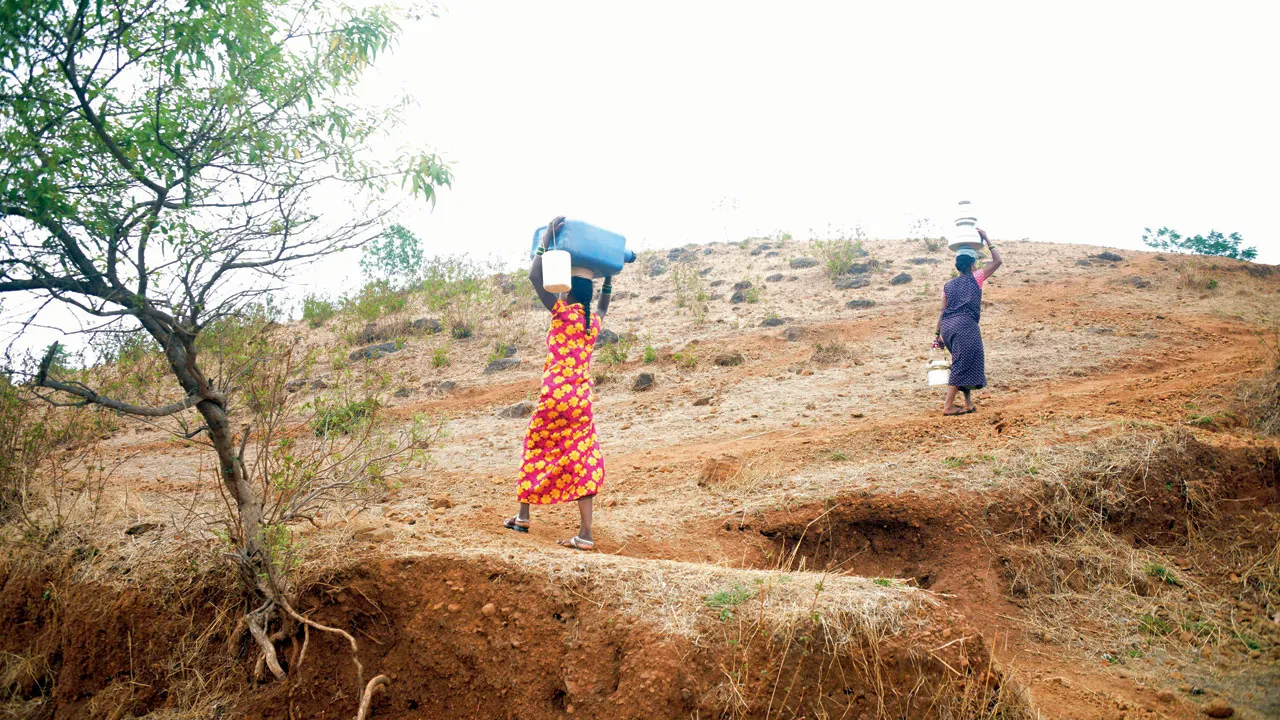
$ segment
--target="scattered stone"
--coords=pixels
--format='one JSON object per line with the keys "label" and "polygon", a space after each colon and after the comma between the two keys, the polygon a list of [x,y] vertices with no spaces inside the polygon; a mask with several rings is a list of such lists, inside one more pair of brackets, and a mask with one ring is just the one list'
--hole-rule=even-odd
{"label": "scattered stone", "polygon": [[497,613],[497,609],[494,603],[490,602],[485,604],[481,609],[481,614],[485,616],[493,616]]}
{"label": "scattered stone", "polygon": [[770,251],[765,254],[765,257],[768,258],[776,257],[780,256],[780,253],[776,251]]}
{"label": "scattered stone", "polygon": [[1085,259],[1081,259],[1077,260],[1077,265],[1084,267],[1089,267],[1093,265],[1089,260]]}
{"label": "scattered stone", "polygon": [[714,249],[711,247],[706,247],[703,251],[704,256],[705,255],[710,255],[714,253]]}
{"label": "scattered stone", "polygon": [[940,259],[928,257],[915,257],[909,259],[907,262],[914,265],[931,265],[942,264]]}
{"label": "scattered stone", "polygon": [[730,304],[740,304],[746,302],[747,297],[745,291],[739,290],[733,293],[730,298]]}
{"label": "scattered stone", "polygon": [[744,280],[738,282],[733,285],[733,290],[738,291],[743,291],[752,288],[753,284],[749,281]]}
{"label": "scattered stone", "polygon": [[606,346],[616,344],[620,341],[620,338],[616,332],[608,329],[604,329],[599,333],[596,344],[598,346]]}
{"label": "scattered stone", "polygon": [[499,357],[504,358],[513,358],[517,353],[517,347],[513,344],[500,344],[498,350],[500,354]]}
{"label": "scattered stone", "polygon": [[714,398],[711,395],[706,397],[700,398],[694,401],[692,405],[696,407],[703,407],[708,406],[712,403]]}
{"label": "scattered stone", "polygon": [[648,301],[651,303],[661,302],[664,298],[664,295],[655,295],[650,297],[649,297]]}
{"label": "scattered stone", "polygon": [[699,475],[698,486],[705,486],[713,484],[720,484],[732,480],[742,472],[742,463],[740,459],[731,455],[727,455],[717,458],[709,458],[704,465]]}
{"label": "scattered stone", "polygon": [[838,290],[845,290],[862,288],[870,285],[870,279],[863,277],[846,276],[838,277],[834,282],[834,287]]}
{"label": "scattered stone", "polygon": [[767,277],[766,280],[768,282],[779,282],[784,280],[784,275],[780,273],[776,273]]}
{"label": "scattered stone", "polygon": [[365,535],[366,539],[376,542],[383,542],[395,538],[395,533],[393,529],[389,527],[382,527],[373,530]]}
{"label": "scattered stone", "polygon": [[646,391],[653,387],[655,383],[655,376],[651,373],[646,373],[639,374],[634,382],[632,387],[633,391]]}
{"label": "scattered stone", "polygon": [[159,527],[158,523],[140,523],[135,525],[134,525],[125,530],[125,534],[131,536],[139,536],[151,531]]}
{"label": "scattered stone", "polygon": [[905,272],[897,275],[890,280],[890,285],[901,285],[910,283],[913,279],[911,275]]}
{"label": "scattered stone", "polygon": [[302,390],[307,384],[307,380],[303,378],[297,378],[286,383],[285,388],[287,392],[292,393]]}
{"label": "scattered stone", "polygon": [[739,352],[732,352],[719,355],[715,357],[714,362],[717,366],[726,367],[740,366],[745,362],[745,358],[743,354]]}
{"label": "scattered stone", "polygon": [[436,334],[443,331],[443,326],[438,320],[430,318],[420,318],[410,322],[410,328],[417,333],[428,334]]}
{"label": "scattered stone", "polygon": [[727,282],[723,280],[715,280],[710,283],[710,287],[719,287],[725,284]]}
{"label": "scattered stone", "polygon": [[1125,278],[1124,282],[1138,289],[1145,289],[1151,287],[1151,281],[1140,276],[1132,275]]}
{"label": "scattered stone", "polygon": [[400,349],[395,342],[386,342],[368,346],[359,349],[349,354],[349,360],[353,361],[362,360],[376,360],[384,355],[396,352]]}
{"label": "scattered stone", "polygon": [[712,271],[713,273],[714,267],[709,266],[699,271],[699,276],[704,277],[708,276]]}
{"label": "scattered stone", "polygon": [[1108,327],[1091,327],[1086,329],[1087,332],[1094,334],[1113,334],[1115,329]]}
{"label": "scattered stone", "polygon": [[683,248],[673,248],[668,252],[667,259],[673,262],[681,260],[687,251]]}
{"label": "scattered stone", "polygon": [[1171,703],[1175,699],[1175,695],[1172,691],[1165,689],[1157,691],[1156,696],[1157,700],[1163,703]]}
{"label": "scattered stone", "polygon": [[869,274],[873,272],[877,269],[874,263],[857,263],[850,266],[850,267],[845,274],[850,275],[858,275]]}
{"label": "scattered stone", "polygon": [[771,317],[761,321],[761,327],[771,328],[772,327],[778,327],[786,324],[787,322],[785,319],[777,317]]}
{"label": "scattered stone", "polygon": [[667,270],[667,263],[661,260],[655,260],[651,262],[648,273],[650,277],[656,277],[664,274]]}
{"label": "scattered stone", "polygon": [[854,299],[846,303],[846,308],[851,309],[864,309],[872,307],[875,305],[875,301],[864,299]]}
{"label": "scattered stone", "polygon": [[1092,258],[1105,261],[1116,262],[1123,260],[1123,257],[1115,253],[1108,251],[1099,254],[1090,256]]}
{"label": "scattered stone", "polygon": [[431,498],[430,502],[433,509],[448,509],[454,507],[454,504],[450,498],[446,496],[438,496],[440,497]]}
{"label": "scattered stone", "polygon": [[1204,707],[1204,713],[1208,716],[1214,718],[1231,718],[1234,714],[1234,708],[1224,700],[1220,699],[1214,699],[1209,704]]}
{"label": "scattered stone", "polygon": [[534,407],[534,403],[527,401],[523,401],[504,408],[498,412],[498,417],[504,419],[517,419],[529,417],[533,413]]}
{"label": "scattered stone", "polygon": [[435,394],[446,394],[453,391],[457,388],[457,383],[448,379],[443,381],[428,381],[423,384],[423,388]]}
{"label": "scattered stone", "polygon": [[406,398],[410,396],[413,392],[413,390],[406,387],[404,387],[397,390],[392,395],[397,398]]}
{"label": "scattered stone", "polygon": [[805,335],[805,331],[801,328],[797,327],[789,327],[784,331],[782,336],[785,341],[794,342],[804,339]]}
{"label": "scattered stone", "polygon": [[324,378],[320,378],[311,382],[310,389],[315,390],[319,390],[328,389],[330,386]]}
{"label": "scattered stone", "polygon": [[515,368],[519,366],[521,361],[517,358],[498,358],[489,363],[483,371],[484,374],[490,374]]}
{"label": "scattered stone", "polygon": [[814,258],[802,257],[790,260],[790,267],[793,269],[803,269],[815,267],[820,265],[820,261]]}
{"label": "scattered stone", "polygon": [[461,611],[461,606],[455,603],[451,603],[446,608],[449,612],[454,613]]}
{"label": "scattered stone", "polygon": [[762,254],[766,251],[771,249],[771,246],[767,244],[763,244],[751,250],[750,255],[754,256],[758,256]]}

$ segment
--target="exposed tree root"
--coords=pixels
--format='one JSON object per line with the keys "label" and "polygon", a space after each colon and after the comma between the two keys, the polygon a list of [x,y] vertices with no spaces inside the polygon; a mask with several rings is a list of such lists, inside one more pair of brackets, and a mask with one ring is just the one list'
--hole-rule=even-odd
{"label": "exposed tree root", "polygon": [[376,691],[389,685],[390,679],[385,675],[378,675],[369,681],[364,690],[362,695],[356,720],[367,720],[373,695]]}

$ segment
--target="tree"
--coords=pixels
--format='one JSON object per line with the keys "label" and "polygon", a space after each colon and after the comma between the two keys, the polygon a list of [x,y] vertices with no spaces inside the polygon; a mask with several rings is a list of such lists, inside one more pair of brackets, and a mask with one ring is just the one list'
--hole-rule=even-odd
{"label": "tree", "polygon": [[392,224],[377,238],[364,247],[360,263],[361,268],[367,278],[385,281],[396,287],[404,287],[418,278],[422,273],[424,257],[420,239],[411,231],[399,224]]}
{"label": "tree", "polygon": [[1257,253],[1256,247],[1240,248],[1243,240],[1239,233],[1234,232],[1225,236],[1219,232],[1211,230],[1208,236],[1197,235],[1192,237],[1185,237],[1165,226],[1154,232],[1149,228],[1144,228],[1143,243],[1154,249],[1169,252],[1219,256],[1248,261],[1255,260]]}
{"label": "tree", "polygon": [[415,197],[434,201],[435,190],[452,182],[449,168],[437,155],[407,149],[391,162],[377,162],[371,148],[397,124],[403,106],[357,110],[351,93],[363,70],[395,40],[399,26],[384,7],[353,9],[319,0],[0,0],[0,293],[26,292],[97,318],[97,331],[137,328],[156,340],[181,394],[163,406],[143,406],[108,397],[79,382],[59,378],[55,343],[32,378],[45,400],[58,405],[100,405],[128,414],[153,418],[179,415],[194,408],[203,424],[191,435],[205,438],[217,456],[219,478],[239,513],[238,561],[255,609],[245,620],[273,674],[283,677],[267,628],[271,622],[308,623],[289,606],[264,532],[262,500],[252,486],[243,456],[250,428],[234,429],[226,381],[210,377],[197,351],[200,333],[256,301],[298,264],[359,246],[377,234],[391,206],[372,201],[354,222],[317,212],[317,190],[334,185],[368,195],[407,185]]}

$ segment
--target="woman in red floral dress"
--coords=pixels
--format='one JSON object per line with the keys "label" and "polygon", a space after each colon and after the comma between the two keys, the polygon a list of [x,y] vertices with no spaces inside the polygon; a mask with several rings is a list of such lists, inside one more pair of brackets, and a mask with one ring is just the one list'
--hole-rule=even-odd
{"label": "woman in red floral dress", "polygon": [[531,419],[525,439],[517,493],[520,504],[518,513],[504,522],[505,528],[527,533],[530,525],[530,505],[576,501],[581,515],[579,533],[571,539],[558,541],[561,545],[580,550],[594,549],[592,533],[592,500],[603,486],[605,471],[592,413],[590,364],[593,350],[609,305],[612,290],[611,279],[606,277],[595,313],[589,312],[594,293],[591,279],[573,276],[571,291],[561,297],[543,289],[542,254],[563,226],[564,217],[557,217],[549,225],[528,277],[551,317],[547,340],[548,355],[545,363],[539,403]]}

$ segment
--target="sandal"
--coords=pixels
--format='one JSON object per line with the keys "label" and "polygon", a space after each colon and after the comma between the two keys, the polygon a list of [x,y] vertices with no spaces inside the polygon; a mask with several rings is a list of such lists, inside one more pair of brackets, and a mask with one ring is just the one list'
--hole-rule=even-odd
{"label": "sandal", "polygon": [[958,415],[967,414],[968,411],[962,408],[958,409],[944,410],[943,416],[954,416]]}
{"label": "sandal", "polygon": [[558,541],[559,545],[583,551],[590,551],[594,549],[594,541],[585,540],[577,536],[575,536],[569,540],[562,540]]}
{"label": "sandal", "polygon": [[975,404],[975,406],[965,409],[964,414],[966,414],[973,413],[977,411],[977,407]]}
{"label": "sandal", "polygon": [[505,520],[503,523],[503,527],[510,530],[514,530],[518,532],[527,533],[529,532],[530,522],[529,520],[521,520],[518,516],[514,516]]}

